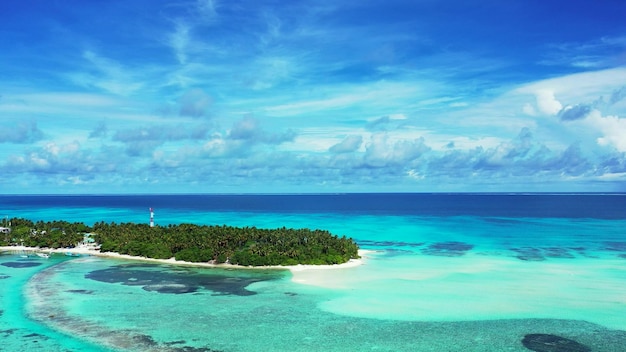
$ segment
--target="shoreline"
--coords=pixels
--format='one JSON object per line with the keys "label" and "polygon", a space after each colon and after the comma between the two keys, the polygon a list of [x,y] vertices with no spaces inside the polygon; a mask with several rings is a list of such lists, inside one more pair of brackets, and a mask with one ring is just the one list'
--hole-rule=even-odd
{"label": "shoreline", "polygon": [[155,263],[175,265],[211,268],[234,269],[258,269],[263,270],[268,269],[289,270],[293,273],[308,270],[322,270],[352,268],[363,264],[363,258],[369,253],[374,251],[368,250],[359,249],[358,253],[361,258],[357,259],[351,259],[347,262],[342,264],[322,265],[301,264],[289,266],[246,266],[224,263],[217,264],[206,262],[195,262],[179,261],[174,258],[164,259],[159,259],[121,254],[114,252],[105,252],[84,246],[80,246],[72,248],[42,248],[19,246],[0,246],[0,252],[6,251],[9,252],[35,252],[53,254],[64,254],[68,253],[76,255],[95,256],[105,258],[111,258],[151,262]]}

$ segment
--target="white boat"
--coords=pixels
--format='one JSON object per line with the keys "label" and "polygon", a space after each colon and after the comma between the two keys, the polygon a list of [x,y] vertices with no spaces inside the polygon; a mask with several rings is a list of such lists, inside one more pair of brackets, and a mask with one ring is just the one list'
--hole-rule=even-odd
{"label": "white boat", "polygon": [[45,253],[43,253],[37,252],[36,255],[42,258],[47,258],[45,259],[49,258],[49,254]]}

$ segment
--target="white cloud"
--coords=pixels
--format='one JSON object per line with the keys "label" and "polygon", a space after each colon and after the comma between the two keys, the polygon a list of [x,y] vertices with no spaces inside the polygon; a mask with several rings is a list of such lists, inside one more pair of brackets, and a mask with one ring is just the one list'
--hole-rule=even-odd
{"label": "white cloud", "polygon": [[186,92],[180,97],[179,102],[179,112],[181,116],[200,117],[204,116],[212,103],[212,98],[201,89],[193,89]]}
{"label": "white cloud", "polygon": [[532,116],[536,116],[537,113],[535,109],[532,104],[527,103],[523,106],[522,111],[526,114]]}
{"label": "white cloud", "polygon": [[546,89],[542,89],[535,92],[537,106],[540,111],[545,114],[554,115],[558,113],[562,108],[562,104],[554,97],[554,92]]}
{"label": "white cloud", "polygon": [[0,128],[0,143],[32,143],[43,139],[44,133],[40,130],[35,121],[25,122],[27,121],[5,121],[3,128]]}
{"label": "white cloud", "polygon": [[[406,178],[431,180],[441,175],[460,185],[472,175],[507,183],[505,176],[544,174],[536,177],[559,181],[559,174],[584,174],[586,157],[592,158],[591,173],[618,158],[610,172],[623,172],[625,144],[626,67],[555,76],[557,71],[506,71],[525,60],[539,60],[530,56],[514,57],[504,49],[497,63],[467,46],[467,52],[440,49],[428,34],[407,30],[423,19],[408,15],[405,21],[379,21],[373,17],[360,24],[344,16],[379,6],[337,2],[271,4],[264,2],[242,6],[239,2],[211,0],[162,1],[141,9],[141,14],[113,32],[66,23],[71,36],[32,36],[37,43],[24,48],[19,40],[3,42],[12,64],[7,73],[11,87],[3,86],[0,115],[6,117],[10,130],[0,134],[4,166],[8,160],[22,160],[21,168],[4,167],[22,180],[21,170],[40,170],[43,183],[49,174],[67,172],[65,180],[86,181],[91,169],[115,171],[97,176],[106,183],[114,178],[131,189],[149,173],[161,174],[159,181],[187,189],[185,180],[205,184],[228,183],[238,177],[252,187],[265,187],[268,180],[306,184],[350,182],[368,187],[389,180],[401,189]],[[615,55],[596,51],[599,47],[623,48],[624,38],[606,38],[606,44],[563,50],[567,66],[600,67]],[[513,138],[523,127],[533,131],[533,144],[526,138]],[[81,39],[64,48],[53,37],[68,43],[68,37]],[[198,117],[209,117],[211,123],[201,124]],[[150,114],[165,105],[163,114]],[[19,125],[9,121],[34,121]]]}
{"label": "white cloud", "polygon": [[626,152],[626,119],[615,116],[601,116],[600,111],[594,110],[589,115],[585,121],[592,127],[600,131],[604,136],[597,138],[597,143],[602,146],[611,146],[622,152]]}
{"label": "white cloud", "polygon": [[93,94],[73,92],[50,92],[46,93],[38,93],[17,95],[16,98],[31,103],[38,104],[44,104],[48,106],[62,106],[66,107],[67,105],[78,106],[88,108],[98,108],[114,106],[120,103],[119,99],[114,99],[110,97],[97,94]]}
{"label": "white cloud", "polygon": [[399,113],[395,113],[397,114],[390,114],[388,115],[389,119],[394,120],[406,120],[407,118],[405,114]]}
{"label": "white cloud", "polygon": [[361,146],[363,138],[359,135],[352,135],[348,136],[343,140],[341,142],[334,145],[329,148],[329,151],[333,153],[347,153],[357,151]]}
{"label": "white cloud", "polygon": [[626,68],[620,67],[617,68],[572,74],[533,82],[523,85],[513,90],[510,94],[517,95],[532,95],[536,96],[540,91],[549,92],[544,97],[548,102],[550,99],[550,93],[559,97],[559,103],[564,103],[567,105],[573,105],[582,102],[595,99],[600,96],[610,96],[617,89],[623,86],[626,81]]}
{"label": "white cloud", "polygon": [[123,65],[116,61],[102,56],[90,50],[83,51],[83,58],[91,64],[81,71],[66,74],[66,77],[75,84],[87,87],[96,87],[116,95],[127,96],[137,92],[144,87],[144,83],[137,79],[136,71],[125,68]]}
{"label": "white cloud", "polygon": [[363,135],[370,135],[366,132],[359,129],[340,127],[335,126],[315,127],[308,126],[303,128],[299,128],[297,136],[295,137],[293,141],[282,144],[279,149],[286,152],[295,152],[300,154],[311,153],[322,153],[326,152],[334,145],[340,142],[348,135],[352,135],[356,134]]}
{"label": "white cloud", "polygon": [[203,24],[212,24],[217,20],[218,16],[217,9],[219,6],[218,0],[196,0],[196,14],[198,19],[198,23]]}
{"label": "white cloud", "polygon": [[380,167],[394,166],[398,165],[400,166],[417,158],[426,152],[430,150],[423,138],[417,138],[413,140],[402,139],[398,140],[391,139],[387,133],[380,133],[372,135],[371,140],[367,144],[364,159],[366,165],[377,168]]}
{"label": "white cloud", "polygon": [[569,65],[575,67],[589,69],[598,68],[605,68],[613,65],[617,62],[624,61],[623,49],[626,44],[626,36],[603,36],[605,37],[595,38],[589,41],[581,42],[567,42],[554,45],[546,60],[541,61],[542,64],[551,65]]}
{"label": "white cloud", "polygon": [[178,23],[176,26],[175,31],[171,34],[169,39],[169,43],[174,52],[177,59],[180,64],[186,64],[188,59],[187,54],[187,50],[190,42],[189,33],[189,26],[183,23]]}
{"label": "white cloud", "polygon": [[357,105],[364,107],[380,106],[389,107],[409,99],[414,99],[420,95],[420,88],[415,84],[411,84],[403,82],[374,82],[369,84],[347,85],[328,87],[319,87],[317,90],[319,98],[303,100],[265,107],[265,112],[275,115],[291,115],[330,109],[348,108]]}
{"label": "white cloud", "polygon": [[292,62],[292,59],[285,57],[262,57],[252,64],[247,75],[250,77],[244,80],[247,81],[247,86],[254,90],[262,90],[271,88],[283,82],[291,80],[298,65]]}

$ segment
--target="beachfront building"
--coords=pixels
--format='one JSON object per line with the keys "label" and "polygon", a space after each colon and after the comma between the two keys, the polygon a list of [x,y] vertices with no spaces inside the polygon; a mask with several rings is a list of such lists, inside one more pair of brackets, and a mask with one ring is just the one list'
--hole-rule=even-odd
{"label": "beachfront building", "polygon": [[0,245],[6,245],[12,242],[13,242],[13,240],[10,235],[11,235],[11,228],[7,227],[0,227]]}
{"label": "beachfront building", "polygon": [[7,227],[0,227],[0,235],[4,235],[0,240],[0,242],[9,243],[11,239],[9,235],[11,234],[11,229]]}
{"label": "beachfront building", "polygon": [[93,233],[85,233],[83,236],[83,241],[78,246],[96,249],[99,247],[94,238],[95,234]]}

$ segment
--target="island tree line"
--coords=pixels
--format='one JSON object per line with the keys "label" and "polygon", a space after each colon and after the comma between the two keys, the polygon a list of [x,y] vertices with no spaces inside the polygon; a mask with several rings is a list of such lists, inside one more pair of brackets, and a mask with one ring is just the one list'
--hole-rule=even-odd
{"label": "island tree line", "polygon": [[100,245],[101,252],[112,252],[158,259],[174,258],[182,261],[225,263],[249,266],[311,264],[318,265],[343,263],[358,257],[358,246],[353,239],[334,235],[325,230],[297,229],[288,228],[264,229],[253,227],[243,227],[185,224],[150,227],[148,224],[96,222],[93,226],[88,226],[83,223],[62,221],[34,222],[27,219],[15,218],[10,220],[12,232],[0,235],[0,245],[22,245],[30,247],[64,248],[73,247],[82,242],[86,233]]}

